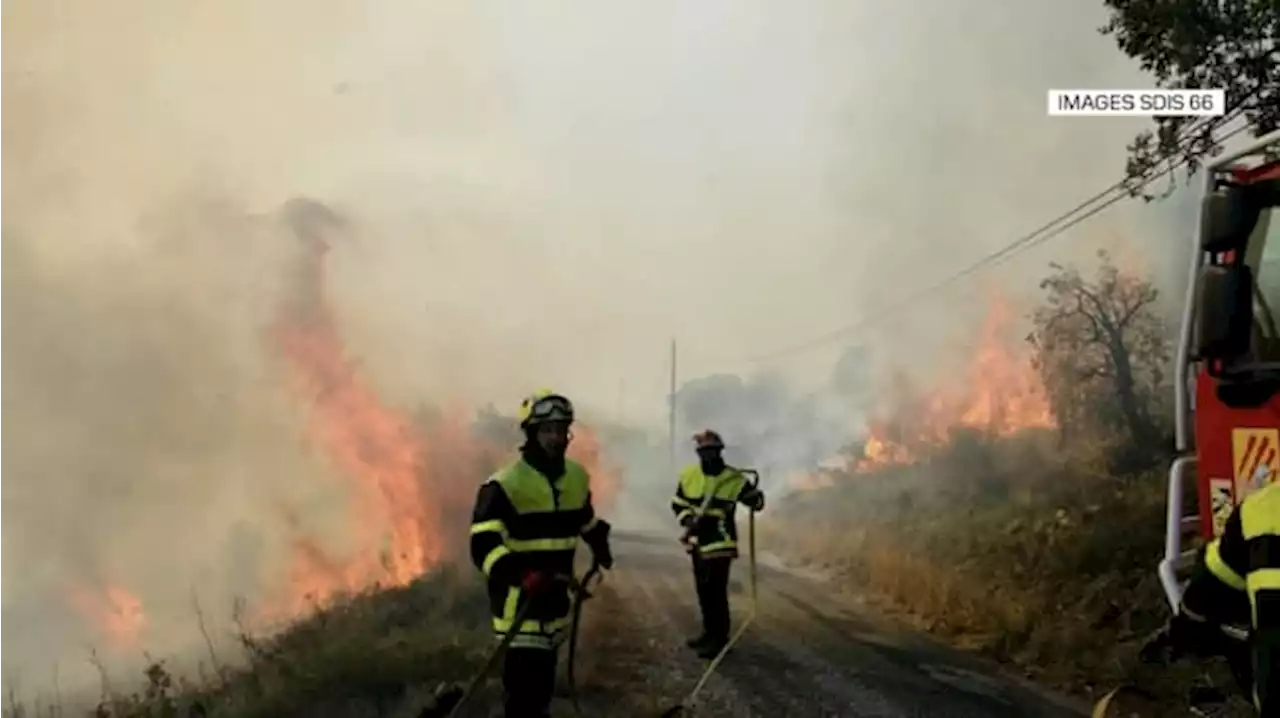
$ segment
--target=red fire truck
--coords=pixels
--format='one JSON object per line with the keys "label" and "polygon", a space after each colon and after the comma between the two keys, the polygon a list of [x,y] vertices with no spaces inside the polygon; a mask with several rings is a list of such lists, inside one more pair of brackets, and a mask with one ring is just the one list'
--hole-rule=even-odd
{"label": "red fire truck", "polygon": [[[1180,573],[1191,565],[1197,549],[1184,547],[1184,539],[1197,533],[1206,540],[1219,534],[1233,507],[1255,488],[1280,478],[1280,295],[1280,146],[1280,132],[1272,132],[1247,146],[1216,159],[1206,166],[1198,229],[1191,254],[1189,281],[1182,317],[1175,372],[1176,442],[1178,456],[1170,469],[1165,556],[1157,569],[1165,594],[1175,611],[1181,594]],[[1194,475],[1198,512],[1184,516],[1188,478]]]}

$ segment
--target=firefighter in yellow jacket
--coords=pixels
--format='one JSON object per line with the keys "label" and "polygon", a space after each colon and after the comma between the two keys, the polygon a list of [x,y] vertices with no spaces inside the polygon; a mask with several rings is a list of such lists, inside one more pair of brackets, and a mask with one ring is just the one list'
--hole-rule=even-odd
{"label": "firefighter in yellow jacket", "polygon": [[722,650],[729,638],[730,621],[728,587],[731,563],[738,556],[735,512],[738,502],[758,511],[764,508],[764,494],[749,485],[741,472],[726,465],[722,457],[724,442],[717,433],[708,429],[694,436],[699,463],[682,469],[671,507],[684,531],[682,540],[691,556],[703,626],[702,634],[686,643],[703,658],[713,658]]}
{"label": "firefighter in yellow jacket", "polygon": [[[1205,548],[1181,600],[1179,610],[1168,629],[1168,640],[1175,650],[1189,650],[1197,654],[1226,654],[1240,682],[1251,690],[1256,708],[1262,716],[1280,716],[1280,484],[1272,483],[1248,495],[1231,514],[1220,537]],[[1241,624],[1250,627],[1247,647],[1227,637],[1220,627]],[[1244,660],[1230,660],[1244,653]]]}
{"label": "firefighter in yellow jacket", "polygon": [[[490,477],[479,489],[471,528],[470,550],[473,562],[486,576],[494,630],[500,636],[516,631],[504,660],[505,715],[509,718],[548,716],[555,680],[558,648],[567,636],[571,610],[569,586],[577,543],[582,537],[602,567],[610,568],[613,562],[608,541],[609,524],[594,515],[586,469],[566,457],[574,411],[570,400],[546,389],[524,399],[518,417],[526,438],[519,458]],[[520,625],[515,625],[516,613],[527,600],[529,610]]]}

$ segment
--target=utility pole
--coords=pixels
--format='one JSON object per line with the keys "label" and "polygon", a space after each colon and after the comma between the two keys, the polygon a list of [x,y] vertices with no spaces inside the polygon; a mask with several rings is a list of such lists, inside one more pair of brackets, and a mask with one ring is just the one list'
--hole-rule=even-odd
{"label": "utility pole", "polygon": [[669,471],[674,474],[676,463],[676,444],[675,440],[676,422],[677,361],[676,340],[672,338],[670,348],[670,381],[668,398],[669,408]]}

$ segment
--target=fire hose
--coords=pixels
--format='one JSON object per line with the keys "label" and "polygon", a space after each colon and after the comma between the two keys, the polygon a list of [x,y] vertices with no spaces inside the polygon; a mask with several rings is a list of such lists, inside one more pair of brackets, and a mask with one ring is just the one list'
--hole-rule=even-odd
{"label": "fire hose", "polygon": [[420,718],[434,718],[438,715],[443,715],[447,718],[456,718],[461,715],[462,709],[473,695],[476,689],[489,675],[510,646],[518,634],[517,628],[523,623],[533,602],[524,595],[522,595],[510,629],[506,632],[501,640],[487,655],[480,669],[472,677],[463,688],[454,687],[444,694],[437,693],[437,702],[431,711],[424,711]]}
{"label": "fire hose", "polygon": [[[748,561],[749,583],[749,607],[746,616],[739,627],[709,664],[692,690],[678,703],[663,713],[661,718],[676,718],[696,706],[697,698],[706,683],[727,654],[737,643],[756,617],[758,602],[756,550],[755,545],[755,519],[756,509],[752,508],[748,512]],[[759,473],[755,470],[737,469],[739,473],[749,477],[751,487],[757,490],[760,480]],[[707,507],[708,500],[704,497],[703,510]],[[707,491],[708,499],[711,492]]]}
{"label": "fire hose", "polygon": [[[433,704],[419,713],[419,718],[458,718],[480,684],[489,676],[510,647],[519,632],[515,630],[523,623],[533,602],[523,594],[513,619],[511,630],[506,632],[500,642],[490,650],[480,668],[464,686],[444,684],[436,690]],[[567,668],[570,696],[576,712],[579,712],[574,666],[578,634],[583,602],[592,596],[586,589],[590,582],[598,576],[601,568],[598,562],[593,561],[591,566],[580,581],[571,576],[561,576],[562,580],[567,580],[575,597],[570,630],[568,664]]]}
{"label": "fire hose", "polygon": [[[1106,718],[1114,713],[1110,709],[1123,697],[1151,701],[1156,698],[1148,691],[1131,682],[1138,665],[1177,661],[1182,652],[1175,646],[1167,627],[1159,630],[1147,637],[1143,642],[1139,651],[1139,663],[1128,671],[1129,675],[1125,682],[1117,686],[1105,694],[1094,704],[1090,718]],[[1243,644],[1248,643],[1248,632],[1238,627],[1229,625],[1221,625],[1216,627],[1227,639]],[[1125,713],[1131,715],[1139,715],[1130,710]]]}
{"label": "fire hose", "polygon": [[598,561],[593,560],[592,564],[577,585],[570,631],[567,661],[567,680],[570,696],[575,713],[581,714],[575,672],[575,661],[582,607],[585,601],[593,597],[588,588],[591,581],[599,575],[601,567]]}

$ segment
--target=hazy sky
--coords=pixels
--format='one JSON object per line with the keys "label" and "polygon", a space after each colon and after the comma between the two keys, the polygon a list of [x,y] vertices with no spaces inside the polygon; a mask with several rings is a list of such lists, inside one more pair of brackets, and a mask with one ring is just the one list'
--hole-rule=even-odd
{"label": "hazy sky", "polygon": [[[13,3],[6,13],[9,142],[25,146],[11,170],[60,187],[6,192],[10,231],[43,229],[48,252],[77,260],[145,241],[133,229],[136,215],[178,195],[214,191],[257,212],[302,191],[345,204],[365,222],[366,242],[338,260],[361,351],[393,381],[432,386],[432,375],[449,373],[449,385],[507,402],[530,384],[554,384],[590,403],[599,394],[615,404],[619,379],[633,378],[634,403],[658,406],[668,336],[679,336],[692,374],[822,333],[1001,244],[1113,180],[1138,119],[1048,119],[1043,112],[1047,87],[1146,85],[1132,64],[1095,32],[1104,14],[1092,5],[1043,2],[705,3],[465,3],[297,2],[204,4],[197,12],[137,0],[121,5]],[[37,217],[12,195],[58,205],[59,218]],[[1076,234],[1101,234],[1127,219],[1120,210]]]}
{"label": "hazy sky", "polygon": [[[1047,118],[1048,88],[1149,86],[1150,82],[1095,29],[1106,20],[1099,3],[1005,0],[526,2],[408,3],[379,0],[13,2],[3,8],[4,200],[6,368],[5,559],[58,574],[77,562],[61,553],[73,543],[125,565],[155,541],[159,515],[186,527],[193,551],[214,556],[231,540],[226,507],[256,505],[252,481],[201,478],[210,463],[253,476],[268,464],[277,478],[315,469],[296,443],[296,415],[274,391],[257,332],[268,318],[288,250],[268,218],[283,201],[303,193],[330,203],[352,221],[353,237],[333,249],[332,290],[354,353],[391,400],[407,404],[458,397],[510,407],[532,386],[555,385],[588,408],[660,422],[669,338],[678,336],[685,376],[744,368],[739,361],[821,335],[989,253],[1119,178],[1125,145],[1143,120]],[[1013,290],[1033,289],[1048,259],[1088,258],[1097,246],[1126,247],[1130,260],[1176,282],[1187,241],[1176,206],[1129,203],[1010,265]],[[937,361],[938,338],[963,335],[984,305],[984,278],[902,317],[875,340],[902,354]],[[841,343],[768,366],[809,388],[826,380]],[[96,491],[120,497],[99,522],[82,520]],[[167,553],[140,583],[174,583]],[[15,600],[15,568],[5,570],[6,617]],[[39,523],[50,536],[35,543],[26,533]],[[74,542],[42,517],[81,534]]]}

